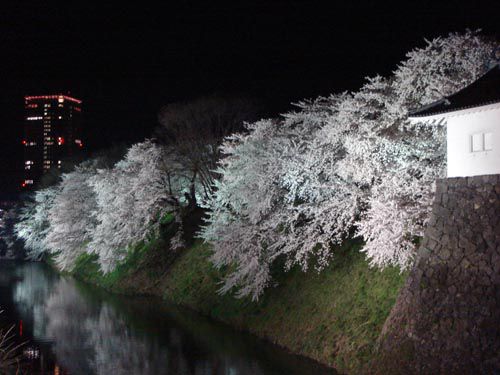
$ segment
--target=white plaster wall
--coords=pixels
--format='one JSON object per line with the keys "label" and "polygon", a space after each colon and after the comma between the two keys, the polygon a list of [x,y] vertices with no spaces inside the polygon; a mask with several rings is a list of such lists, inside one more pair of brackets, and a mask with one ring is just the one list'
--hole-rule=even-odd
{"label": "white plaster wall", "polygon": [[[500,174],[500,103],[479,107],[472,109],[446,114],[445,119],[447,123],[447,177],[454,177],[471,176],[493,174]],[[492,133],[493,143],[492,151],[471,152],[470,137],[476,133]]]}

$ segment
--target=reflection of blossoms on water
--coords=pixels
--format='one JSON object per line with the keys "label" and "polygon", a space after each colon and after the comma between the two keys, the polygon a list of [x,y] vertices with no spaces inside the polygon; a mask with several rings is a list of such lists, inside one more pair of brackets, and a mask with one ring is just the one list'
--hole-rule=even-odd
{"label": "reflection of blossoms on water", "polygon": [[29,264],[18,272],[15,273],[14,280],[19,280],[14,284],[13,293],[13,298],[20,315],[24,318],[23,319],[31,324],[33,328],[33,334],[38,337],[44,337],[45,324],[44,305],[51,291],[53,276],[43,268],[33,264]]}
{"label": "reflection of blossoms on water", "polygon": [[52,292],[45,302],[44,306],[44,310],[46,318],[46,337],[53,341],[53,349],[60,365],[74,375],[93,373],[90,363],[95,355],[95,351],[91,343],[86,339],[89,333],[85,325],[86,320],[98,314],[98,306],[94,306],[85,302],[85,300],[75,287],[73,280],[61,279],[53,285]]}
{"label": "reflection of blossoms on water", "polygon": [[39,373],[42,368],[48,373],[58,373],[62,375],[161,375],[165,374],[194,375],[262,375],[284,373],[292,375],[308,373],[319,375],[329,373],[296,359],[269,345],[215,324],[192,313],[165,306],[156,299],[137,299],[103,295],[95,289],[76,282],[71,278],[60,277],[49,268],[41,264],[27,263],[8,266],[0,263],[0,301],[11,301],[10,322],[23,320],[26,338],[30,340],[23,357],[30,361],[28,373]]}
{"label": "reflection of blossoms on water", "polygon": [[147,341],[140,337],[129,329],[123,320],[119,319],[111,307],[106,305],[102,305],[99,315],[94,319],[85,321],[85,325],[89,333],[88,339],[95,351],[95,355],[92,363],[96,373],[100,375],[111,374],[121,375],[130,374],[141,374],[148,375],[168,373],[168,355],[165,349],[161,349],[157,341]]}
{"label": "reflection of blossoms on water", "polygon": [[[196,359],[193,355],[192,348],[186,341],[180,330],[174,329],[169,330],[168,341],[160,345],[159,340],[147,340],[138,333],[128,328],[124,320],[118,318],[116,312],[109,306],[103,304],[98,320],[86,320],[86,326],[91,334],[89,338],[95,350],[94,367],[96,374],[102,375],[113,374],[119,375],[138,374],[150,375],[165,374],[226,374],[257,375],[264,374],[257,364],[246,358],[225,358],[221,356],[205,353]],[[200,350],[196,354],[200,354]]]}
{"label": "reflection of blossoms on water", "polygon": [[178,329],[172,329],[169,333],[167,342],[160,343],[158,339],[151,339],[129,328],[124,319],[120,317],[110,305],[103,303],[89,306],[79,293],[71,281],[62,280],[55,287],[45,305],[45,311],[47,319],[47,335],[55,340],[53,349],[62,367],[67,368],[71,374],[91,374],[106,375],[110,374],[119,375],[133,374],[144,375],[173,374],[212,374],[215,368],[215,374],[263,374],[259,367],[246,360],[228,360],[207,354],[207,358],[192,358],[191,347],[185,343],[184,337]]}

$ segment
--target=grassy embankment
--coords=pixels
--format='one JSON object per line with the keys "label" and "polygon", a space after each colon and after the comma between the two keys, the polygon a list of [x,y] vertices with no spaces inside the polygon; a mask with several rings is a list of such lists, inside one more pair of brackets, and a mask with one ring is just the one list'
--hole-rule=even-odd
{"label": "grassy embankment", "polygon": [[218,295],[217,290],[223,274],[212,267],[208,259],[211,251],[209,246],[198,241],[174,257],[169,254],[164,240],[156,239],[146,244],[140,244],[133,249],[125,261],[113,272],[104,276],[99,272],[95,256],[81,256],[73,273],[79,278],[120,293],[148,294],[159,295],[177,304],[189,307],[201,313],[257,335],[287,348],[292,351],[315,359],[347,373],[357,373],[372,358],[375,341],[406,277],[395,269],[388,269],[382,272],[369,268],[364,256],[359,250],[362,244],[358,241],[350,241],[335,251],[336,255],[329,267],[319,274],[314,271],[304,273],[296,269],[275,276],[280,285],[269,289],[257,303],[244,299]]}

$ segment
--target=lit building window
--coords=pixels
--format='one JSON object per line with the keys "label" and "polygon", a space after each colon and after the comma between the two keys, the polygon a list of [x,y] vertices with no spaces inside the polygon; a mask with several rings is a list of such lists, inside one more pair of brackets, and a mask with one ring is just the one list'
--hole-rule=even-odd
{"label": "lit building window", "polygon": [[25,160],[25,165],[32,165],[35,163],[31,160],[27,160],[26,162]]}
{"label": "lit building window", "polygon": [[25,119],[29,121],[42,120],[42,116],[29,116],[31,117],[28,117]]}

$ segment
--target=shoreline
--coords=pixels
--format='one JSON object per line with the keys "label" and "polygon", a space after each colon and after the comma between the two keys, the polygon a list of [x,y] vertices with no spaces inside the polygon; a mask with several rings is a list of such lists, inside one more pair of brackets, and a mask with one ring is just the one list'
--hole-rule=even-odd
{"label": "shoreline", "polygon": [[209,262],[210,247],[198,241],[176,254],[169,254],[164,240],[156,239],[148,243],[136,246],[124,262],[112,272],[104,276],[98,269],[95,257],[86,255],[78,261],[74,270],[70,274],[79,280],[117,294],[135,296],[154,296],[174,305],[184,308],[240,331],[248,333],[282,348],[292,354],[307,358],[332,368],[341,373],[365,373],[369,371],[368,365],[374,358],[376,343],[385,321],[406,278],[406,274],[401,274],[396,268],[383,271],[371,269],[360,251],[361,241],[351,240],[336,250],[336,259],[321,273],[311,272],[306,274],[296,269],[276,275],[279,285],[268,289],[259,302],[253,302],[248,299],[237,299],[231,295],[222,296],[216,292],[223,273],[213,268]]}

